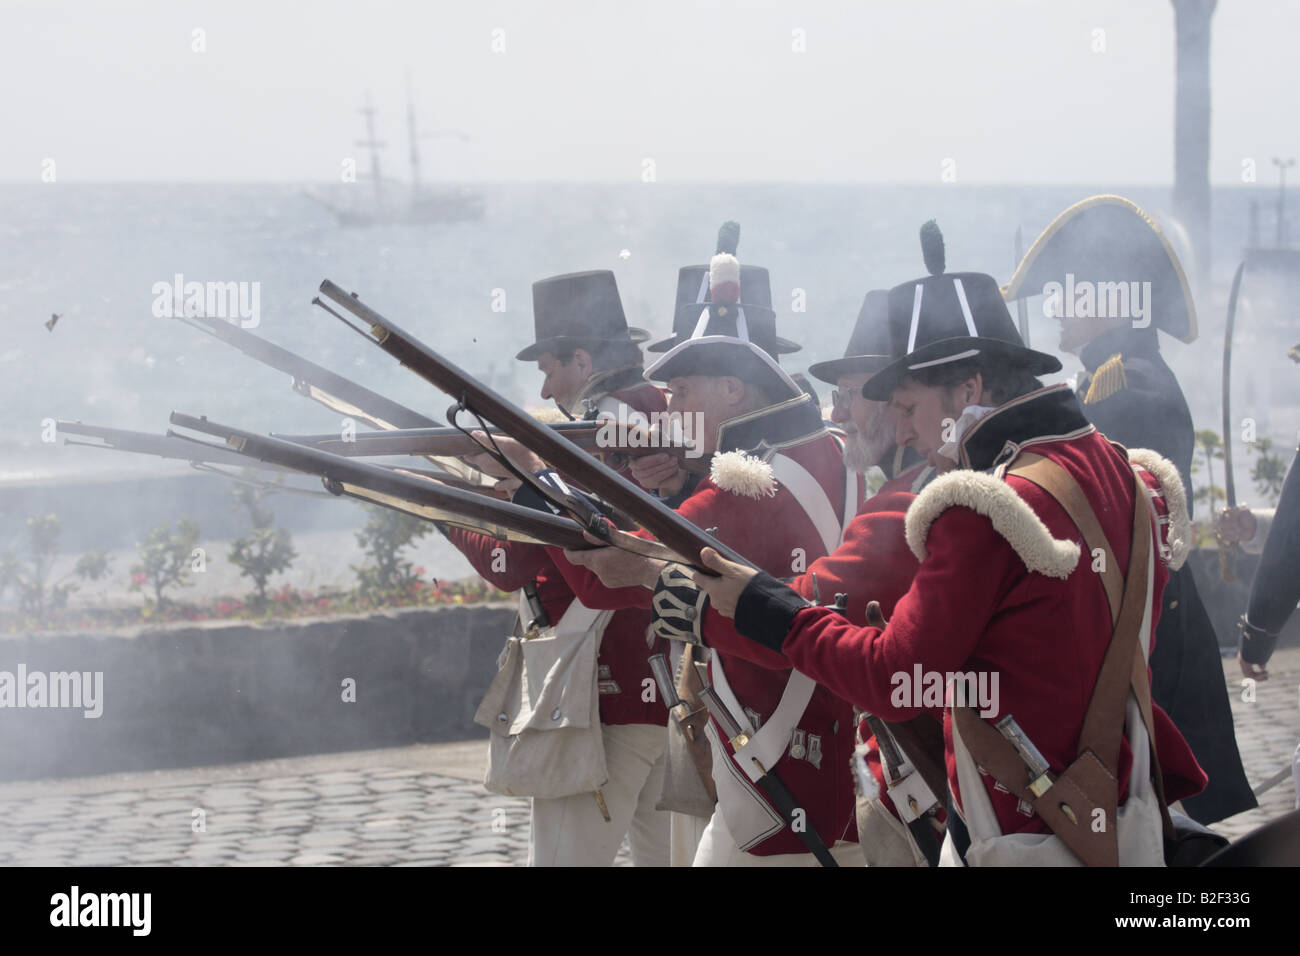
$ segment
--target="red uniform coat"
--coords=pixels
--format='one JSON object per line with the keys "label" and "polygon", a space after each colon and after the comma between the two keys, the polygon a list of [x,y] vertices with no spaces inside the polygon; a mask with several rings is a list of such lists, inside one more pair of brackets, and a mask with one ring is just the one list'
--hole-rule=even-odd
{"label": "red uniform coat", "polygon": [[[667,711],[655,694],[648,700],[643,699],[646,679],[654,680],[647,661],[651,655],[667,651],[666,642],[658,638],[652,646],[645,641],[650,619],[649,608],[627,608],[616,611],[607,625],[600,644],[597,660],[599,679],[599,706],[601,723],[609,725],[640,724],[667,725]],[[515,591],[535,581],[539,599],[552,623],[558,622],[573,599],[573,592],[555,568],[545,549],[535,545],[507,542],[452,527],[446,533],[448,538],[467,558],[480,576],[502,590]],[[506,568],[494,572],[493,565]]]}
{"label": "red uniform coat", "polygon": [[[705,478],[677,511],[699,527],[716,528],[715,537],[773,574],[788,575],[802,563],[795,549],[802,549],[805,562],[826,554],[820,534],[788,488],[780,485],[773,496],[750,497],[721,487],[711,478]],[[822,739],[820,770],[806,759],[794,759],[787,750],[774,769],[808,816],[808,821],[827,845],[857,838],[850,760],[855,738],[852,705],[819,685],[797,727]],[[775,711],[788,680],[791,662],[775,654],[764,662],[716,649],[732,689],[740,703],[766,720]],[[838,514],[844,511],[845,474],[838,445],[816,417],[810,430],[779,450],[801,464],[818,481]],[[607,589],[592,571],[565,562],[560,549],[552,549],[558,568],[581,601],[593,607],[649,607],[651,592],[639,587]],[[801,840],[787,827],[749,850],[758,855],[808,852]],[[719,449],[728,449],[729,432],[724,426]],[[759,435],[772,443],[785,440],[782,435]],[[762,426],[751,421],[746,428]]]}
{"label": "red uniform coat", "polygon": [[[805,572],[788,583],[803,598],[819,604],[830,603],[838,593],[847,594],[846,620],[860,627],[866,624],[866,604],[878,600],[886,619],[893,615],[896,603],[909,589],[919,564],[905,541],[904,522],[906,511],[915,497],[911,490],[913,483],[927,466],[921,465],[886,483],[878,493],[863,503],[845,531],[843,542],[832,554],[816,559]],[[781,668],[791,665],[786,655],[750,640],[737,631],[733,620],[720,614],[711,606],[707,606],[701,631],[705,644],[726,654],[741,657],[762,667]],[[878,749],[864,719],[858,729],[868,748],[865,760],[879,787],[882,804],[892,813],[898,815],[887,793]],[[942,804],[945,794],[936,794]]]}
{"label": "red uniform coat", "polygon": [[[926,672],[983,672],[1000,677],[995,719],[1010,712],[1058,773],[1075,758],[1082,722],[1112,630],[1109,607],[1099,575],[1092,573],[1088,551],[1070,568],[1055,567],[1034,545],[1043,543],[1024,522],[1004,521],[1001,533],[987,513],[1008,502],[991,494],[970,505],[943,500],[942,489],[932,483],[908,511],[908,525],[926,554],[907,593],[900,599],[886,629],[859,627],[827,609],[798,606],[758,579],[746,590],[736,614],[739,631],[781,649],[795,666],[866,709],[890,720],[905,720],[921,712],[916,706],[899,706],[897,675],[910,675],[917,664]],[[1065,385],[1020,398],[988,416],[962,440],[963,466],[986,469],[1035,438],[1031,450],[1063,466],[1084,491],[1123,570],[1127,572],[1134,489],[1129,467],[1122,455],[1088,424]],[[1206,782],[1186,743],[1163,712],[1155,707],[1153,733],[1170,801],[1198,792]],[[1042,521],[1052,539],[1084,545],[1077,529],[1059,505],[1035,484],[1010,476],[1004,483]],[[991,776],[984,779],[1003,832],[1046,832],[1042,819],[1017,812],[1017,798],[995,789]],[[960,803],[952,746],[950,714],[944,713],[949,783]],[[1168,570],[1158,561],[1154,581],[1153,634]],[[1125,742],[1119,761],[1120,802],[1125,800],[1131,755]],[[1167,514],[1166,501],[1156,498],[1158,512]]]}
{"label": "red uniform coat", "polygon": [[[651,646],[645,641],[650,619],[649,609],[631,607],[617,611],[611,618],[602,637],[597,658],[600,720],[605,725],[648,724],[666,726],[668,713],[656,695],[645,695],[645,680],[654,680],[647,661],[651,655],[667,651],[666,643],[658,638]],[[480,576],[502,590],[513,592],[535,581],[538,596],[552,624],[558,622],[573,599],[573,592],[558,574],[545,548],[534,545],[503,541],[455,528],[446,530],[447,539],[463,553]],[[643,379],[606,395],[594,390],[588,397],[598,402],[610,397],[648,416],[667,410],[662,391]],[[628,375],[611,376],[608,383],[622,382]]]}

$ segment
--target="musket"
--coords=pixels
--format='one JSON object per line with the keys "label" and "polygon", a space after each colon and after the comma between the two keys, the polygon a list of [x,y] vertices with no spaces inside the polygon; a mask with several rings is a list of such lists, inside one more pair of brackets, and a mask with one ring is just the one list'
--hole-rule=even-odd
{"label": "musket", "polygon": [[201,316],[184,316],[180,319],[192,327],[209,334],[264,364],[290,375],[293,390],[345,416],[362,419],[377,428],[419,428],[437,426],[436,421],[283,348],[257,336],[224,319]]}
{"label": "musket", "polygon": [[[356,433],[345,438],[337,432],[305,435],[271,434],[301,444],[305,444],[347,457],[365,457],[389,455],[409,455],[455,457],[475,455],[483,452],[483,446],[458,427],[444,427],[400,429]],[[663,445],[657,431],[637,426],[590,420],[576,420],[571,422],[549,423],[545,426],[589,453],[637,457],[663,452],[677,457],[683,470],[704,474],[710,472],[712,456],[690,455],[691,449],[681,444]],[[495,438],[506,434],[498,429],[487,429],[488,434]]]}
{"label": "musket", "polygon": [[[304,358],[291,351],[259,337],[225,320],[200,316],[180,317],[192,327],[211,335],[262,363],[289,375],[295,392],[347,417],[356,418],[380,429],[437,427],[436,421]],[[444,458],[433,462],[463,479],[472,479],[476,472],[458,461]]]}
{"label": "musket", "polygon": [[[666,506],[661,501],[542,424],[495,391],[487,387],[331,281],[324,280],[319,291],[365,324],[362,329],[317,299],[312,301],[456,401],[452,419],[461,409],[493,424],[579,485],[629,515],[666,547],[671,559],[694,567],[706,574],[717,574],[700,565],[699,552],[710,546],[727,559],[753,568],[751,562]],[[558,491],[524,473],[516,473],[548,500],[575,518],[590,535],[609,542],[610,529],[603,516],[584,499],[569,493]]]}
{"label": "musket", "polygon": [[[197,470],[215,474],[248,484],[270,487],[276,490],[312,496],[327,496],[326,492],[276,485],[223,470],[220,466],[258,469],[284,474],[298,471],[269,462],[257,461],[223,447],[207,445],[173,435],[163,435],[61,420],[55,423],[57,431],[99,440],[95,441],[76,441],[66,438],[64,444],[148,455],[187,462]],[[436,469],[406,468],[405,470],[459,489],[494,497],[507,497],[506,492],[497,492],[493,488],[468,482],[456,475]]]}
{"label": "musket", "polygon": [[[576,550],[591,548],[578,525],[566,518],[461,489],[395,469],[337,456],[306,446],[234,428],[199,417],[173,412],[170,417],[171,424],[221,438],[230,449],[250,458],[320,477],[327,491],[372,502],[436,522],[481,533],[497,539],[558,546]],[[649,557],[663,558],[663,546],[617,531],[609,531],[610,543]],[[211,449],[223,447],[168,430],[168,435]]]}
{"label": "musket", "polygon": [[[1236,509],[1235,480],[1233,469],[1233,431],[1230,412],[1230,391],[1232,342],[1240,289],[1246,263],[1244,259],[1236,269],[1232,282],[1225,321],[1222,373],[1222,402],[1223,447],[1225,471],[1225,492],[1228,509]],[[1235,579],[1230,557],[1239,550],[1235,543],[1230,544],[1220,537],[1218,542],[1221,576],[1225,583],[1232,583]]]}
{"label": "musket", "polygon": [[[273,432],[272,436],[346,457],[371,457],[409,455],[469,456],[483,453],[483,447],[462,430],[451,426],[358,432],[345,438],[338,432],[311,434],[288,434]],[[597,426],[594,422],[574,421],[546,425],[582,447],[593,445]],[[490,435],[497,438],[504,434],[496,429],[487,429]]]}
{"label": "musket", "polygon": [[[283,475],[292,472],[277,465],[253,461],[221,448],[204,448],[178,438],[136,431],[57,420],[56,431],[98,440],[81,441],[65,438],[65,445],[87,447],[141,454],[187,462],[194,470],[227,478],[243,484],[281,492],[316,497],[328,496],[326,492],[285,485],[248,474],[250,470],[268,471]],[[246,473],[228,471],[227,468],[238,468]]]}
{"label": "musket", "polygon": [[[203,448],[179,438],[137,431],[85,424],[79,421],[56,420],[56,433],[75,435],[98,440],[94,441],[76,441],[65,438],[65,445],[88,447],[150,455],[162,458],[185,461],[193,465],[224,465],[238,467],[251,467],[250,461],[237,453],[219,447]],[[278,472],[289,471],[276,465],[257,463],[266,469]]]}

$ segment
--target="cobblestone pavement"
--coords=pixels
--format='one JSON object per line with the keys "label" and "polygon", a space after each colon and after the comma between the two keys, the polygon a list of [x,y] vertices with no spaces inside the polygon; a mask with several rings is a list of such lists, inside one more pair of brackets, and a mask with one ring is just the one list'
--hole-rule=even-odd
{"label": "cobblestone pavement", "polygon": [[[522,865],[527,861],[528,801],[489,794],[480,785],[486,746],[480,741],[306,757],[227,766],[108,775],[76,779],[0,784],[0,865]],[[1300,735],[1300,648],[1277,653],[1270,668],[1271,680],[1256,684],[1254,702],[1245,700],[1235,660],[1224,661],[1241,750],[1250,782],[1256,787],[1289,766]],[[1296,793],[1290,774],[1261,797],[1261,807],[1215,826],[1226,835],[1237,836],[1295,807]],[[626,842],[616,863],[630,865]]]}
{"label": "cobblestone pavement", "polygon": [[[223,767],[0,785],[0,865],[393,865],[428,866],[525,865],[527,857],[529,819],[528,800],[490,795],[480,784],[484,742],[318,756]],[[631,865],[625,844],[615,865]]]}
{"label": "cobblestone pavement", "polygon": [[1212,828],[1231,838],[1239,836],[1297,807],[1297,796],[1294,779],[1290,772],[1293,757],[1300,740],[1300,648],[1289,648],[1275,653],[1269,665],[1269,680],[1255,683],[1253,702],[1243,699],[1250,696],[1235,658],[1223,660],[1238,743],[1248,780],[1255,789],[1286,770],[1283,779],[1259,797],[1260,808],[1228,818]]}

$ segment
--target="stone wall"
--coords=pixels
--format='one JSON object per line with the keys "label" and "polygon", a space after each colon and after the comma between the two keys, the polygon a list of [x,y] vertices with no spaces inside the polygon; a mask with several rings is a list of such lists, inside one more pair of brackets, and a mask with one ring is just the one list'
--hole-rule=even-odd
{"label": "stone wall", "polygon": [[[0,706],[0,781],[210,764],[468,738],[482,734],[471,718],[495,671],[495,661],[514,620],[513,606],[488,604],[259,624],[211,624],[113,633],[17,636],[0,639],[0,672],[69,672],[102,672],[102,716],[88,719],[82,710]],[[344,680],[355,680],[355,702],[344,702]]]}

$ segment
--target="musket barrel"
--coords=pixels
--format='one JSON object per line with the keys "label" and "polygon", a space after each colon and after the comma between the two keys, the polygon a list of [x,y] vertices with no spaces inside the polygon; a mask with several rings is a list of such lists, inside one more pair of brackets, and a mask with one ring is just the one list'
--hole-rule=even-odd
{"label": "musket barrel", "polygon": [[[571,520],[479,494],[454,488],[378,466],[331,454],[306,446],[248,432],[174,411],[171,416],[172,424],[218,437],[247,456],[319,476],[334,486],[353,485],[374,493],[381,504],[384,496],[400,499],[467,519],[487,523],[523,533],[540,542],[572,549],[588,549],[592,546],[584,539],[580,528]],[[498,536],[492,529],[468,524],[473,529]]]}
{"label": "musket barrel", "polygon": [[[196,316],[184,318],[187,322],[262,363],[292,376],[299,392],[320,401],[324,398],[336,398],[352,406],[377,426],[385,424],[394,427],[429,427],[437,424],[434,420],[237,326],[223,319]],[[311,394],[313,388],[322,393],[320,398]]]}
{"label": "musket barrel", "polygon": [[669,508],[658,499],[543,426],[498,393],[477,380],[329,280],[322,281],[320,291],[364,323],[379,347],[467,408],[515,438],[562,473],[626,513],[678,555],[682,561],[708,574],[716,573],[700,566],[698,554],[703,547],[712,547],[728,559],[752,567],[752,563]]}

